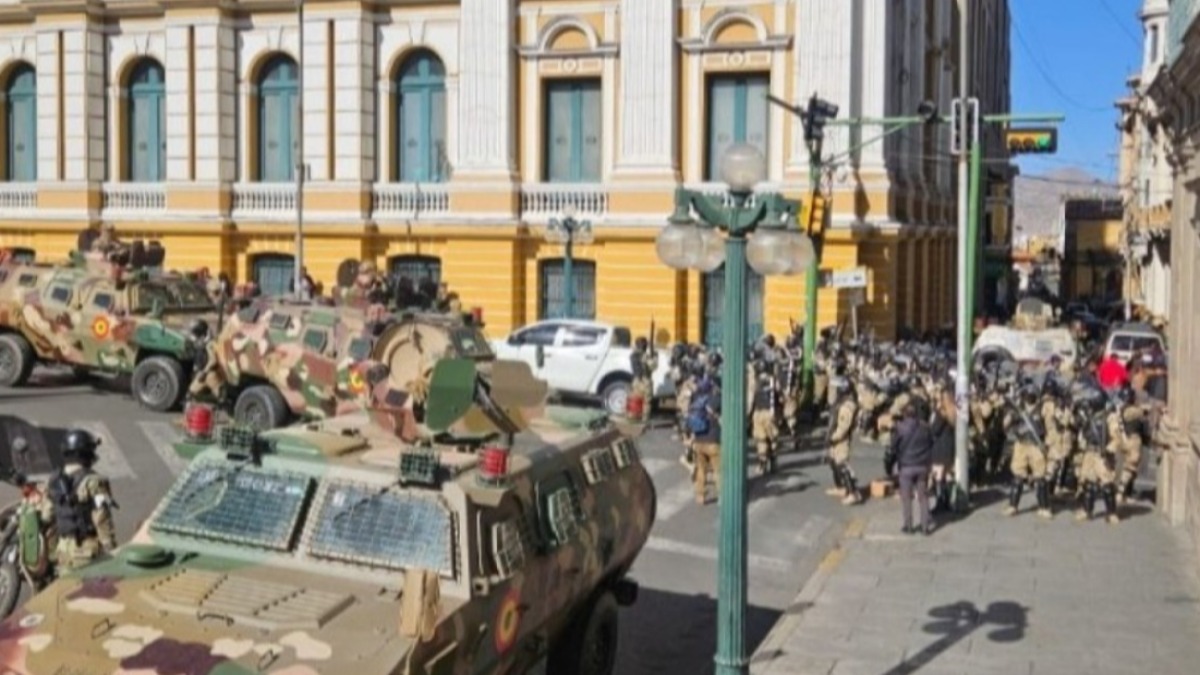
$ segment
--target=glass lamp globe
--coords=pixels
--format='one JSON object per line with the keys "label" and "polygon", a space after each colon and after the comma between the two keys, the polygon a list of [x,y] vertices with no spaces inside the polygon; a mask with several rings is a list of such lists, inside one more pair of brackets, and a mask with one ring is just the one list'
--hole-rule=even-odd
{"label": "glass lamp globe", "polygon": [[795,233],[786,232],[780,229],[764,228],[756,231],[749,239],[746,250],[747,260],[752,269],[763,275],[771,276],[789,274],[792,270],[792,249],[791,240]]}
{"label": "glass lamp globe", "polygon": [[695,267],[702,250],[703,244],[700,229],[694,225],[686,225],[672,224],[662,229],[656,239],[656,251],[660,260],[669,267],[680,270],[685,270]]}
{"label": "glass lamp globe", "polygon": [[742,143],[731,146],[724,154],[720,161],[720,168],[723,181],[728,184],[731,191],[737,193],[748,193],[753,191],[754,187],[765,179],[766,169],[766,160],[760,151],[752,145]]}
{"label": "glass lamp globe", "polygon": [[789,261],[791,274],[804,274],[816,258],[815,249],[811,238],[802,232],[789,232],[788,253],[787,257]]}
{"label": "glass lamp globe", "polygon": [[695,262],[695,268],[702,272],[712,272],[721,267],[725,260],[725,242],[715,228],[695,228],[700,230],[701,251]]}

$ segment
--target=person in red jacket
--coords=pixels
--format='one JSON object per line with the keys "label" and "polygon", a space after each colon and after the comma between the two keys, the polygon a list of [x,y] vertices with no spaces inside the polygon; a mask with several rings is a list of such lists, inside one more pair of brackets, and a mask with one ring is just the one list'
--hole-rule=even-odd
{"label": "person in red jacket", "polygon": [[1114,354],[1108,354],[1101,361],[1096,372],[1097,379],[1101,387],[1107,391],[1117,390],[1125,386],[1129,380],[1129,375],[1126,367]]}

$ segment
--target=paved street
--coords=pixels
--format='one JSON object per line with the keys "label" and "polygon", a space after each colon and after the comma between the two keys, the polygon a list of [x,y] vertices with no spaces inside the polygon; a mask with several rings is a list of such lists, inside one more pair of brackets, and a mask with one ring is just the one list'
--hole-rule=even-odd
{"label": "paved street", "polygon": [[[679,463],[680,446],[665,428],[649,431],[640,446],[659,493],[657,521],[649,543],[633,569],[633,576],[643,585],[639,604],[623,612],[619,674],[631,675],[671,672],[710,673],[715,633],[715,590],[717,505],[698,506],[694,501],[690,478]],[[117,515],[118,537],[128,539],[184,465],[172,452],[171,443],[179,437],[178,415],[154,414],[139,407],[125,394],[113,391],[120,383],[100,388],[77,383],[68,376],[38,372],[36,387],[16,391],[0,390],[0,409],[53,427],[80,425],[97,433],[103,440],[101,470],[111,476],[121,508]],[[778,474],[767,480],[754,478],[750,492],[750,613],[748,620],[752,645],[766,635],[856,509],[846,508],[823,492],[829,476],[816,448],[784,457]],[[878,471],[877,453],[866,452],[862,471],[871,475]],[[13,499],[15,490],[0,485],[0,499]]]}

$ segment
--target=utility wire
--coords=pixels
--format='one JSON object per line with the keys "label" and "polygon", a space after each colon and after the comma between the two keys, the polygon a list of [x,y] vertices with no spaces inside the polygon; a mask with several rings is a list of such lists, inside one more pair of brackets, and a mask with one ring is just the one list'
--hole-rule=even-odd
{"label": "utility wire", "polygon": [[1121,20],[1110,4],[1108,0],[1101,0],[1101,4],[1105,11],[1136,46],[1140,48],[1143,46],[1141,40],[1129,28],[1124,21]]}
{"label": "utility wire", "polygon": [[1058,95],[1064,102],[1086,112],[1102,112],[1112,110],[1111,106],[1093,106],[1081,102],[1065,92],[1058,84],[1049,71],[1035,55],[1035,54],[1026,40],[1014,13],[1011,24],[1020,43],[1030,60],[1046,82]]}

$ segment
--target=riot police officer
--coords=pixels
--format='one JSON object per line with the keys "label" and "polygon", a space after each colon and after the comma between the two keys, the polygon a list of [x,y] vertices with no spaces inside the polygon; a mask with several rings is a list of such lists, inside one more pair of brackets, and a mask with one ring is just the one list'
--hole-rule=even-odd
{"label": "riot police officer", "polygon": [[835,399],[831,414],[827,441],[829,445],[828,461],[833,475],[834,487],[828,493],[835,496],[843,496],[843,503],[848,505],[859,503],[861,499],[861,494],[856,483],[856,477],[849,463],[851,448],[851,436],[858,409],[849,382],[844,378],[839,377],[830,379],[830,385]]}
{"label": "riot police officer", "polygon": [[753,438],[756,444],[756,450],[761,472],[764,475],[774,472],[776,465],[776,442],[779,432],[775,419],[775,408],[776,388],[771,363],[760,361],[755,364],[757,375],[754,381],[751,418]]}
{"label": "riot police officer", "polygon": [[1021,388],[1019,402],[1011,404],[1005,418],[1005,431],[1013,440],[1013,452],[1010,465],[1012,476],[1008,505],[1005,510],[1005,515],[1013,515],[1017,513],[1023,489],[1027,483],[1033,486],[1038,506],[1038,515],[1045,518],[1052,517],[1046,480],[1046,457],[1043,445],[1045,436],[1045,424],[1038,409],[1039,393],[1035,387],[1027,384]]}
{"label": "riot police officer", "polygon": [[657,351],[650,349],[649,343],[646,337],[638,337],[635,341],[635,347],[631,355],[631,371],[633,375],[632,392],[642,397],[644,402],[639,421],[646,422],[649,417],[653,390],[652,377],[658,366],[658,356]]}
{"label": "riot police officer", "polygon": [[1116,501],[1115,468],[1115,457],[1117,446],[1121,441],[1121,422],[1118,406],[1113,406],[1106,412],[1102,393],[1096,391],[1078,402],[1082,461],[1079,471],[1080,488],[1079,503],[1075,516],[1077,520],[1090,520],[1097,497],[1103,496],[1108,522],[1115,523],[1119,521]]}
{"label": "riot police officer", "polygon": [[62,448],[65,465],[50,478],[47,491],[52,504],[58,539],[56,550],[58,571],[70,570],[86,565],[117,547],[112,512],[117,505],[113,499],[108,479],[93,471],[100,441],[86,430],[72,429],[66,433]]}

